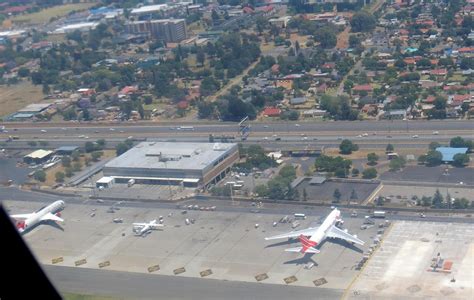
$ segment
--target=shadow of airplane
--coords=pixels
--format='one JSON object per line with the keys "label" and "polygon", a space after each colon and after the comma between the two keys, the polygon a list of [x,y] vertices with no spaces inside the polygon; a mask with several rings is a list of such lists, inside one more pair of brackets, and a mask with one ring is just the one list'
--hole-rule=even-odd
{"label": "shadow of airplane", "polygon": [[364,251],[358,247],[356,245],[341,239],[335,238],[326,238],[326,239],[322,241],[318,248],[321,248],[324,244],[324,243],[328,242],[332,244],[336,244],[341,246],[352,250],[362,254]]}
{"label": "shadow of airplane", "polygon": [[[55,228],[64,232],[64,228],[59,224],[55,221],[51,220],[46,220],[42,222],[45,225],[51,226]],[[39,223],[38,225],[40,225]]]}
{"label": "shadow of airplane", "polygon": [[301,265],[311,263],[313,263],[315,267],[319,265],[312,259],[312,256],[315,254],[313,253],[305,253],[303,256],[295,259],[284,262],[283,264],[290,264]]}

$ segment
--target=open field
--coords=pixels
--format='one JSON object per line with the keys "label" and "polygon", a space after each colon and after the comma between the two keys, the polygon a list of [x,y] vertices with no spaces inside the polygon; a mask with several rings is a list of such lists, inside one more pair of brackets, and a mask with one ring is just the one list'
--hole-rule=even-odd
{"label": "open field", "polygon": [[38,24],[42,23],[49,22],[51,18],[56,17],[62,17],[68,14],[73,11],[78,11],[87,9],[97,4],[93,2],[91,3],[87,3],[67,4],[53,7],[42,10],[38,12],[19,16],[15,17],[11,19],[13,23],[21,23]]}
{"label": "open field", "polygon": [[18,84],[7,86],[0,86],[0,117],[13,113],[29,104],[37,102],[43,99],[42,88],[41,86],[36,86],[28,82],[23,82]]}

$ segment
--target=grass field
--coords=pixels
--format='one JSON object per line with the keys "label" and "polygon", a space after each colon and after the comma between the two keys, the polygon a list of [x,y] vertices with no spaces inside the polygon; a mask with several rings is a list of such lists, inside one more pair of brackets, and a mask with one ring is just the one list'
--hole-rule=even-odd
{"label": "grass field", "polygon": [[18,84],[7,86],[0,86],[0,117],[13,113],[29,104],[41,101],[43,99],[42,88],[41,86],[35,86],[29,82],[23,82]]}
{"label": "grass field", "polygon": [[69,300],[110,300],[123,299],[121,298],[110,297],[102,296],[84,295],[82,294],[64,293],[63,295],[64,299]]}
{"label": "grass field", "polygon": [[42,10],[38,12],[14,17],[10,20],[14,23],[20,23],[39,24],[49,22],[51,18],[56,17],[60,17],[65,16],[72,11],[78,11],[87,9],[97,4],[97,3],[93,2],[91,3],[87,3],[67,4],[53,7]]}

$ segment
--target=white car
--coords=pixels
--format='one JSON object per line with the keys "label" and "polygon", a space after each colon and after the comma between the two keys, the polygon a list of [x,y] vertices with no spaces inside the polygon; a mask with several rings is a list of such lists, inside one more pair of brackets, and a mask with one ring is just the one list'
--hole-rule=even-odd
{"label": "white car", "polygon": [[437,131],[433,131],[432,135],[433,134],[434,135],[438,135],[440,133]]}
{"label": "white car", "polygon": [[47,131],[43,129],[42,128],[41,132],[46,133]]}
{"label": "white car", "polygon": [[113,128],[108,129],[111,131],[115,131],[115,129]]}
{"label": "white car", "polygon": [[300,124],[295,124],[296,127],[300,127]]}
{"label": "white car", "polygon": [[367,137],[368,135],[368,133],[363,133],[362,135],[363,137]]}
{"label": "white car", "polygon": [[417,135],[413,135],[412,138],[419,138],[419,136]]}

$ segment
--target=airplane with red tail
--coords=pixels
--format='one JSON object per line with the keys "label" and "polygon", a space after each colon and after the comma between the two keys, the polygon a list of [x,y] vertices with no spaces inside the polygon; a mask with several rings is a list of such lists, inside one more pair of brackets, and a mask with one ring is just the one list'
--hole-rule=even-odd
{"label": "airplane with red tail", "polygon": [[22,233],[27,230],[28,230],[42,222],[49,220],[63,222],[64,220],[60,217],[60,213],[64,208],[64,201],[58,200],[49,205],[42,208],[35,212],[28,214],[21,214],[11,215],[10,217],[16,220],[16,226],[19,232]]}
{"label": "airplane with red tail", "polygon": [[313,253],[317,253],[321,252],[316,248],[325,238],[335,238],[342,239],[355,244],[364,245],[364,242],[355,235],[348,234],[348,232],[337,227],[337,225],[342,224],[343,222],[340,211],[335,207],[319,227],[310,227],[306,229],[300,230],[265,238],[265,240],[271,240],[285,238],[293,238],[298,237],[301,244],[300,247],[285,249],[286,252]]}

